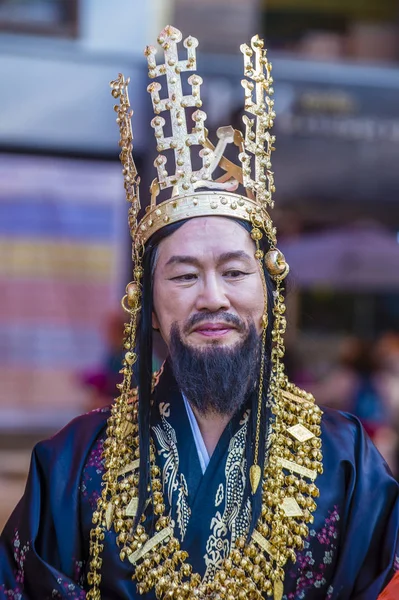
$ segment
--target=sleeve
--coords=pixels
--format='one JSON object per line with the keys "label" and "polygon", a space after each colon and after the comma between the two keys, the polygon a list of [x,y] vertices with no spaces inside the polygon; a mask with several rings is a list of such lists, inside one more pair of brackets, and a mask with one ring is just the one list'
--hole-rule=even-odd
{"label": "sleeve", "polygon": [[85,460],[98,428],[90,427],[86,416],[78,418],[52,439],[38,444],[33,451],[28,479],[24,494],[5,527],[0,538],[0,600],[10,599],[27,600],[47,600],[72,598],[78,600],[84,599],[86,595],[83,586],[83,577],[88,543],[82,540],[80,525],[80,479]]}
{"label": "sleeve", "polygon": [[[351,426],[335,431],[341,450],[352,446],[352,460],[347,459],[342,461],[346,493],[345,509],[343,513],[342,532],[338,566],[335,576],[334,590],[339,594],[339,590],[346,591],[351,590],[350,596],[351,600],[375,600],[394,574],[398,558],[399,504],[399,487],[384,460],[367,435],[358,420],[350,415],[341,415],[352,422]],[[330,456],[327,461],[334,460],[334,456]]]}

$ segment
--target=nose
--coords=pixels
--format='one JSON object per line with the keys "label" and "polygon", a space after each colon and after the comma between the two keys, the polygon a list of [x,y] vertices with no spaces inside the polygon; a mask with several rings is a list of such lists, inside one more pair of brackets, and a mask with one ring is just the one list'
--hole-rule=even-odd
{"label": "nose", "polygon": [[215,273],[206,276],[203,281],[196,303],[196,309],[199,311],[204,311],[215,312],[230,309],[230,302],[227,296],[223,280]]}

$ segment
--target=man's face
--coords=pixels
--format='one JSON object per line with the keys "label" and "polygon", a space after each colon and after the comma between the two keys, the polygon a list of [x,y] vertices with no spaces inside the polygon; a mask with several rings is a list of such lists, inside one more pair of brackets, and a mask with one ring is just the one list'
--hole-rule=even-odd
{"label": "man's face", "polygon": [[159,330],[169,347],[172,324],[177,328],[183,343],[199,349],[217,345],[229,348],[246,339],[250,323],[254,323],[257,333],[261,333],[261,318],[264,311],[264,294],[258,263],[254,256],[255,246],[248,232],[239,224],[227,218],[219,217],[192,218],[160,243],[154,276],[154,303],[153,326]]}

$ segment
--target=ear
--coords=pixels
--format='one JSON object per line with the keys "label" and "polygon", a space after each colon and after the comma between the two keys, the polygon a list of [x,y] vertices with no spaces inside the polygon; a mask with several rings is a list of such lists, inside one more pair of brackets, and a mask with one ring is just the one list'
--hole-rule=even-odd
{"label": "ear", "polygon": [[152,315],[152,328],[156,330],[158,330],[160,329],[160,325],[157,317],[155,312],[153,310]]}

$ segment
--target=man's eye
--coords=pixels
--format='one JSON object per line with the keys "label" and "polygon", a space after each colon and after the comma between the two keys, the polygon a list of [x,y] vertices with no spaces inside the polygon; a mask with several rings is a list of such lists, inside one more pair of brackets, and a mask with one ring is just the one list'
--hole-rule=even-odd
{"label": "man's eye", "polygon": [[187,282],[196,280],[197,279],[197,275],[193,273],[188,273],[179,276],[173,277],[172,280],[177,281]]}
{"label": "man's eye", "polygon": [[224,275],[228,277],[237,278],[247,275],[248,273],[241,271],[237,269],[232,269],[230,270],[225,272]]}

